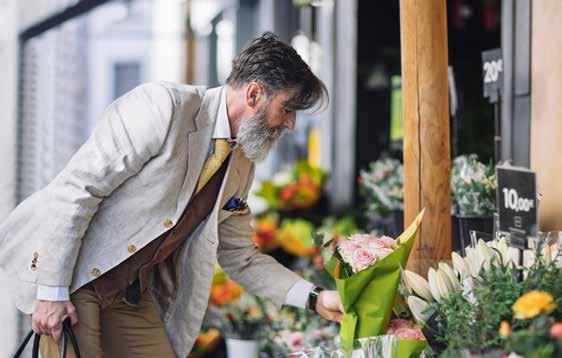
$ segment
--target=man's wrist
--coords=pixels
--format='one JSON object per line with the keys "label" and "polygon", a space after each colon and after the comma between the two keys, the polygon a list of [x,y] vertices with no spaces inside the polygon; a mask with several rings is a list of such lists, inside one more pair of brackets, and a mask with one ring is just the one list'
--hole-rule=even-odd
{"label": "man's wrist", "polygon": [[315,312],[317,312],[316,308],[318,300],[318,298],[320,294],[324,289],[324,288],[318,286],[314,286],[312,290],[310,291],[307,303],[307,308]]}

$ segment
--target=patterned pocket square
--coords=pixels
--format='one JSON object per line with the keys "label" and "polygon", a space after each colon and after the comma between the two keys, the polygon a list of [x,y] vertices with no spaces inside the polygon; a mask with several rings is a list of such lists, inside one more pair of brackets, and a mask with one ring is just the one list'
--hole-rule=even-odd
{"label": "patterned pocket square", "polygon": [[249,209],[246,202],[240,198],[236,198],[232,197],[227,202],[223,208],[225,210],[233,212],[235,214],[243,214],[247,213]]}

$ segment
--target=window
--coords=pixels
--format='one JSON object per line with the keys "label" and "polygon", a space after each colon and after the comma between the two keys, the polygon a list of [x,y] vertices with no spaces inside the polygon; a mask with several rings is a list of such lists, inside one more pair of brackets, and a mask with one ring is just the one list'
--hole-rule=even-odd
{"label": "window", "polygon": [[114,64],[113,89],[113,100],[121,96],[135,87],[141,84],[141,65],[139,61],[131,61],[129,62],[120,62]]}

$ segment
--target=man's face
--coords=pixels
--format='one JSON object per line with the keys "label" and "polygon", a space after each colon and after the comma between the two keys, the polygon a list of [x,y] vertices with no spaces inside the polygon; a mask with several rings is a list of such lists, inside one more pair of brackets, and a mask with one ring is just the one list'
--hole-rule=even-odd
{"label": "man's face", "polygon": [[242,120],[240,126],[237,138],[238,142],[241,146],[247,158],[255,162],[263,160],[267,155],[273,146],[288,129],[294,129],[296,117],[296,113],[285,108],[285,103],[291,98],[292,93],[288,91],[281,91],[266,101],[262,100],[256,107],[256,113]]}
{"label": "man's face", "polygon": [[267,125],[271,128],[285,128],[290,130],[294,129],[296,119],[296,115],[295,111],[288,110],[284,105],[293,97],[293,91],[281,91],[272,98],[266,106],[265,110],[266,120]]}

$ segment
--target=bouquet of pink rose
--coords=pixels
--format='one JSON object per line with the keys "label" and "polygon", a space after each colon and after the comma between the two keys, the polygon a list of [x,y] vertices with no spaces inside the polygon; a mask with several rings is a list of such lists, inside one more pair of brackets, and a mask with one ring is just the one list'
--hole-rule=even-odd
{"label": "bouquet of pink rose", "polygon": [[[385,334],[391,315],[397,292],[401,274],[401,269],[405,267],[423,216],[423,210],[410,226],[395,240],[387,236],[378,237],[362,234],[351,235],[347,240],[340,240],[335,247],[329,260],[325,266],[336,282],[336,286],[341,298],[345,313],[341,322],[340,335],[341,346],[345,350],[353,350],[353,341],[359,338],[376,336]],[[318,236],[314,239],[323,248],[330,247],[331,241],[323,242],[322,237]]]}
{"label": "bouquet of pink rose", "polygon": [[338,253],[341,258],[341,264],[344,269],[347,276],[351,275],[369,267],[393,252],[397,245],[395,240],[387,236],[377,237],[366,234],[353,234],[346,240],[341,241],[337,246]]}

